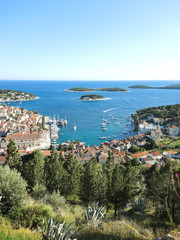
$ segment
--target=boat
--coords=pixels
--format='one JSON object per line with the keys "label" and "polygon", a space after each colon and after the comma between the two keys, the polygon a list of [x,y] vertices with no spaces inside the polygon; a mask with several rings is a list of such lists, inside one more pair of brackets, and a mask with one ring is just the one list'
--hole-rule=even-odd
{"label": "boat", "polygon": [[119,125],[120,122],[117,122],[114,124]]}
{"label": "boat", "polygon": [[102,127],[105,127],[106,125],[105,120],[103,115],[103,122],[101,124]]}
{"label": "boat", "polygon": [[75,124],[75,120],[74,123],[74,131],[78,130],[77,129],[77,126]]}
{"label": "boat", "polygon": [[102,128],[102,132],[103,131],[109,130],[106,128]]}
{"label": "boat", "polygon": [[117,136],[113,135],[114,138],[117,138],[115,137]]}
{"label": "boat", "polygon": [[100,137],[100,139],[106,139],[108,137]]}
{"label": "boat", "polygon": [[110,139],[110,136],[108,136],[108,139]]}
{"label": "boat", "polygon": [[108,121],[105,123],[109,124],[112,123]]}
{"label": "boat", "polygon": [[67,125],[67,120],[65,115],[64,125]]}
{"label": "boat", "polygon": [[115,120],[119,120],[119,118],[115,118]]}

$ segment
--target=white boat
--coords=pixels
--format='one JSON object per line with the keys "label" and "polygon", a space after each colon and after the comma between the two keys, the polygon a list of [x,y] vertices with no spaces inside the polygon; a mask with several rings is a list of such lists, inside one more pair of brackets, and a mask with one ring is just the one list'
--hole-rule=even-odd
{"label": "white boat", "polygon": [[65,115],[64,125],[68,125],[66,124],[68,123],[66,117]]}
{"label": "white boat", "polygon": [[102,131],[107,131],[109,129],[105,128],[102,128]]}
{"label": "white boat", "polygon": [[106,139],[108,137],[100,137],[100,139]]}
{"label": "white boat", "polygon": [[105,120],[103,115],[103,122],[101,124],[102,127],[105,127],[106,125]]}
{"label": "white boat", "polygon": [[74,123],[74,131],[78,130],[77,129],[77,126],[75,124],[75,120]]}

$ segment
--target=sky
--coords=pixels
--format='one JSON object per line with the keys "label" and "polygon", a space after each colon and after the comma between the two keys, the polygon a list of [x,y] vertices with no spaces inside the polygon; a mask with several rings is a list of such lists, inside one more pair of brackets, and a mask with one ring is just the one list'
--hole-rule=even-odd
{"label": "sky", "polygon": [[180,80],[180,0],[50,0],[0,0],[0,79],[19,80]]}

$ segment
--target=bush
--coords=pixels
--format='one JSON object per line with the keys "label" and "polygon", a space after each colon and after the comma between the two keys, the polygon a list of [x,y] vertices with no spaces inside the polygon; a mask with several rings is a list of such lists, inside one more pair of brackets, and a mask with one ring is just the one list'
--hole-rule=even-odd
{"label": "bush", "polygon": [[53,217],[56,215],[51,207],[44,204],[38,204],[36,205],[30,206],[26,206],[22,208],[17,211],[12,211],[9,213],[9,217],[10,217],[13,224],[17,227],[21,226],[27,228],[35,229],[40,226],[41,226],[43,222],[43,218],[45,219],[49,219],[49,217]]}
{"label": "bush", "polygon": [[45,203],[51,205],[54,210],[58,210],[60,208],[66,208],[66,202],[65,198],[60,195],[59,191],[55,192],[51,193],[53,194],[46,194],[43,200]]}
{"label": "bush", "polygon": [[22,201],[26,198],[27,194],[26,189],[27,185],[26,183],[19,173],[15,170],[11,170],[8,165],[4,167],[0,166],[0,196],[2,196],[0,207],[1,212],[4,214],[8,214],[11,210],[15,211],[19,208],[21,207]]}
{"label": "bush", "polygon": [[47,192],[47,190],[45,186],[40,184],[36,184],[33,188],[32,196],[35,200],[39,200],[43,198]]}
{"label": "bush", "polygon": [[3,240],[41,240],[42,238],[41,234],[37,232],[32,232],[28,229],[26,228],[13,229],[11,225],[7,220],[3,219],[2,218],[0,225],[0,239]]}

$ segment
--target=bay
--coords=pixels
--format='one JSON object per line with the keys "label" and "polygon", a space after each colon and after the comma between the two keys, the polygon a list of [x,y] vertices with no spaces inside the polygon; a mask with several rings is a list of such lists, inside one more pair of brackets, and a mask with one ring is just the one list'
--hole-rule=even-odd
{"label": "bay", "polygon": [[[65,135],[59,135],[58,144],[68,140],[77,140],[84,141],[88,145],[98,145],[104,141],[99,137],[106,137],[122,139],[134,134],[133,130],[129,133],[125,135],[126,118],[139,109],[150,107],[180,103],[180,90],[166,89],[128,89],[128,92],[97,92],[110,99],[111,100],[86,102],[75,100],[81,97],[85,93],[75,92],[67,92],[63,90],[75,87],[100,88],[109,87],[119,87],[126,88],[132,85],[143,84],[151,86],[163,86],[173,84],[179,84],[180,81],[52,81],[36,81],[0,80],[0,89],[7,89],[25,91],[36,95],[40,97],[38,100],[22,102],[21,106],[18,102],[9,103],[13,106],[22,107],[29,110],[37,110],[40,114],[44,114],[51,117],[59,115],[60,119],[66,117],[68,121],[68,126],[60,129],[60,132]],[[103,116],[111,123],[107,125],[107,131],[102,131],[101,125]],[[117,120],[115,120],[111,117],[119,118],[120,124],[116,125]],[[77,131],[73,131],[74,121],[77,127]]]}

